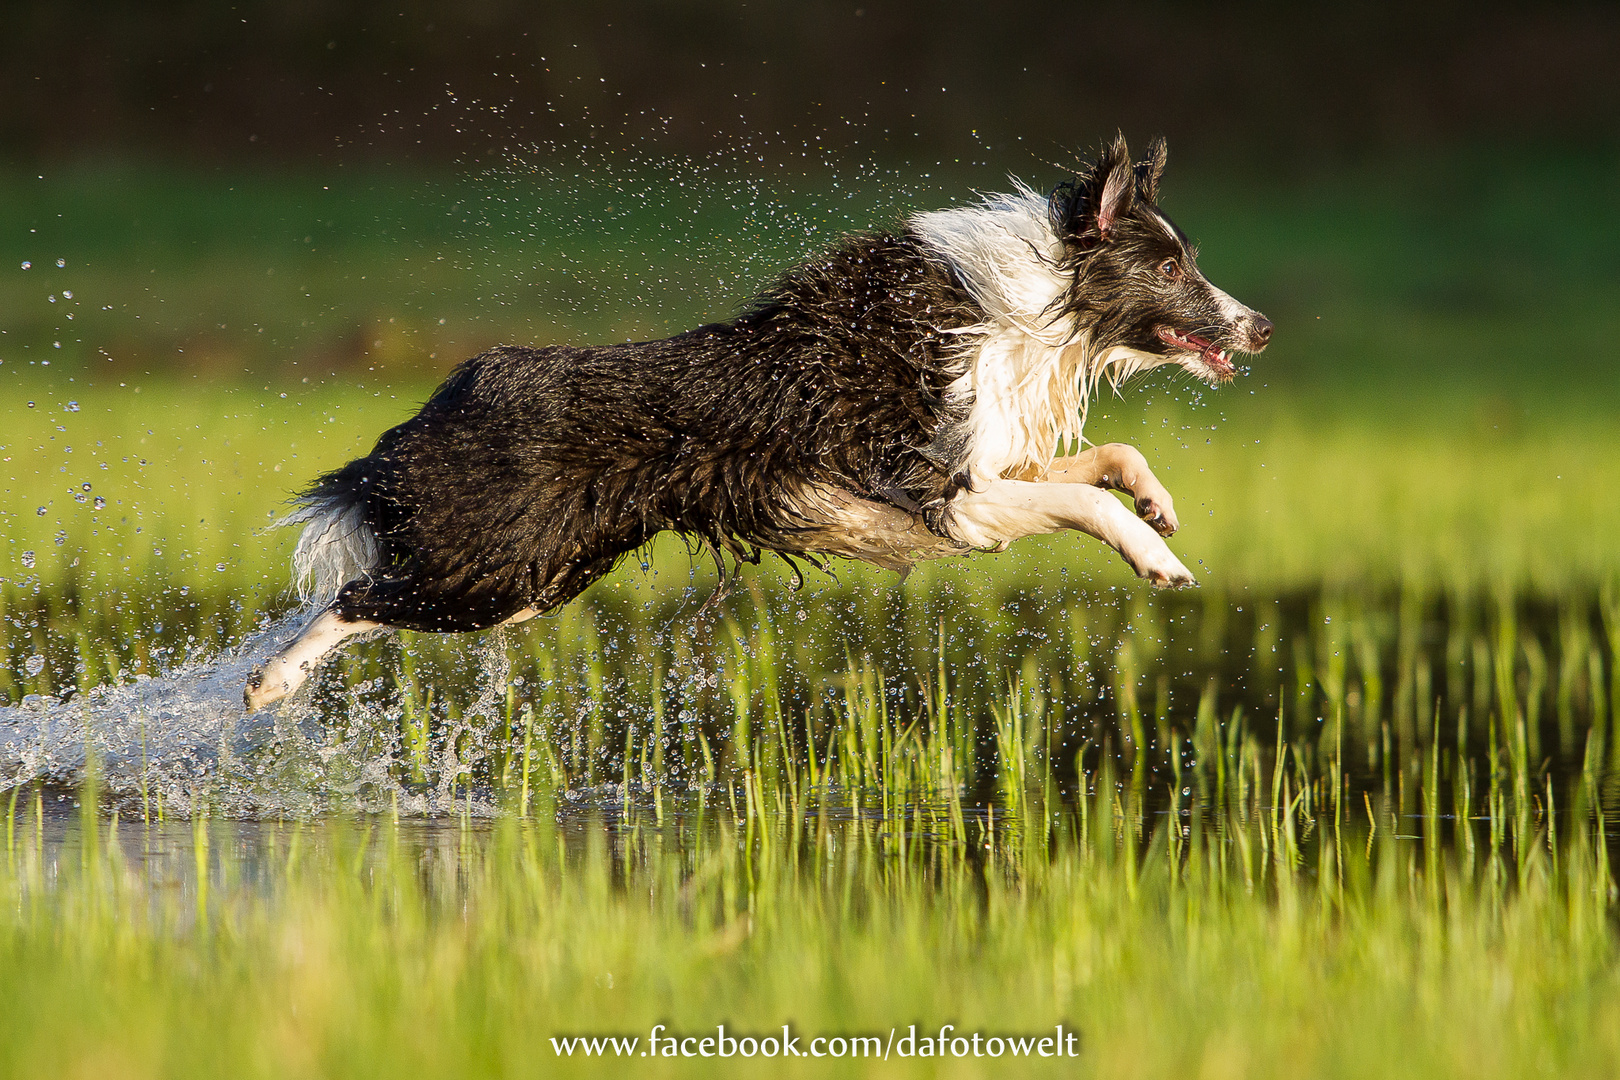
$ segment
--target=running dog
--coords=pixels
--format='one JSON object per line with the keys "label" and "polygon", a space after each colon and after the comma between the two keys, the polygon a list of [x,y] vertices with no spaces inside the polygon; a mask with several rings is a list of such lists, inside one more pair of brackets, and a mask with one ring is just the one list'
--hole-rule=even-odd
{"label": "running dog", "polygon": [[1134,163],[1122,136],[1045,197],[1023,185],[966,207],[914,214],[899,230],[854,236],[786,273],[741,316],[665,340],[596,347],[497,347],[458,366],[413,418],[384,433],[370,454],[316,480],[284,523],[303,526],[293,565],[313,617],[297,638],[249,678],[244,701],[254,711],[294,693],[323,656],[351,636],[383,628],[460,633],[521,621],[563,605],[664,529],[705,542],[719,561],[756,562],[765,550],[814,562],[837,555],[904,572],[919,560],[1001,549],[1025,536],[1077,529],[1113,547],[1138,575],[1158,586],[1188,586],[1194,579],[1163,541],[1178,528],[1171,498],[1135,448],[1114,443],[1056,457],[1079,440],[1089,398],[1099,387],[1169,363],[1217,386],[1235,376],[1235,356],[1265,349],[1273,323],[1214,286],[1198,271],[1191,242],[1156,205],[1166,153],[1162,139]]}

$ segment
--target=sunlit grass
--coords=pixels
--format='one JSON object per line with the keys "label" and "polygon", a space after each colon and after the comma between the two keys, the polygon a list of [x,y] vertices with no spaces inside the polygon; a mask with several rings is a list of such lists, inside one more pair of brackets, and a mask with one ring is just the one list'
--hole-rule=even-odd
{"label": "sunlit grass", "polygon": [[[1620,1000],[1600,784],[1606,727],[1593,728],[1558,808],[1523,748],[1523,723],[1492,719],[1490,754],[1431,744],[1418,753],[1405,813],[1392,790],[1351,792],[1338,739],[1289,744],[1204,701],[1166,798],[1152,795],[1132,749],[1066,775],[1051,750],[1051,704],[1010,682],[989,714],[994,746],[978,741],[998,793],[991,804],[962,806],[972,756],[951,725],[948,670],[915,718],[887,715],[879,680],[852,669],[825,753],[778,748],[776,701],[749,681],[769,677],[770,651],[758,642],[728,681],[744,757],[664,792],[655,773],[587,811],[556,816],[575,795],[554,736],[508,792],[508,812],[492,826],[460,824],[422,835],[392,815],[301,824],[208,822],[181,829],[94,814],[46,820],[43,793],[27,791],[9,819],[0,882],[0,974],[30,988],[0,1018],[0,1061],[18,1074],[90,1069],[130,1076],[340,1074],[426,1069],[442,1075],[531,1075],[604,1066],[556,1055],[552,1038],[611,1034],[644,1038],[656,1023],[681,1034],[795,1032],[801,1037],[957,1029],[964,1034],[1041,1034],[1059,1024],[1082,1031],[1083,1067],[1112,1075],[1392,1075],[1429,1076],[1608,1075]],[[634,1059],[626,1065],[651,1073],[713,1068],[711,1062]],[[872,1071],[873,1061],[793,1061],[798,1070]],[[936,1061],[890,1061],[886,1071],[935,1071]],[[775,1061],[727,1062],[727,1068],[781,1069]]]}
{"label": "sunlit grass", "polygon": [[[1468,418],[1419,437],[1367,422],[1308,430],[1286,411],[1212,426],[1140,427],[1183,509],[1179,549],[1202,557],[1200,592],[1158,598],[1083,539],[1058,539],[893,580],[853,568],[792,594],[780,574],[749,570],[743,591],[693,623],[710,583],[669,546],[644,571],[633,563],[555,617],[482,641],[421,635],[357,646],[323,671],[305,707],[317,728],[285,731],[256,758],[200,776],[162,771],[68,818],[59,787],[13,786],[0,876],[0,977],[29,989],[0,1015],[0,1058],[8,1072],[146,1075],[553,1074],[605,1066],[557,1056],[551,1038],[671,1030],[846,1035],[910,1030],[1026,1034],[1064,1024],[1082,1032],[1082,1067],[1111,1075],[1606,1075],[1620,1009],[1608,850],[1620,603],[1601,499],[1565,506],[1534,463],[1566,446],[1574,485],[1599,491],[1613,463],[1596,434],[1499,436]],[[408,408],[409,396],[184,396],[159,385],[111,405],[88,393],[75,413],[12,409],[16,492],[49,512],[7,518],[36,565],[6,574],[4,692],[11,699],[152,673],[237,640],[278,597],[288,537],[251,535],[300,471],[335,463]],[[72,501],[66,461],[105,461],[110,509]],[[939,1071],[923,1062],[792,1061],[789,1072]],[[98,459],[50,442],[98,407]],[[650,1073],[693,1071],[693,1062],[636,1058],[622,1067]]]}
{"label": "sunlit grass", "polygon": [[[1620,443],[1609,420],[1593,417],[1526,420],[1470,410],[1413,422],[1343,409],[1323,397],[1230,393],[1195,404],[1165,381],[1148,381],[1121,400],[1098,402],[1087,430],[1094,441],[1129,441],[1142,447],[1176,499],[1183,530],[1171,543],[1204,584],[1221,590],[1298,587],[1322,580],[1410,580],[1457,584],[1523,580],[1546,588],[1605,579],[1620,569],[1620,505],[1603,494],[1620,488]],[[87,386],[54,376],[7,374],[8,394],[0,402],[1,576],[11,584],[78,582],[105,588],[163,581],[236,592],[262,605],[284,588],[292,535],[263,530],[313,477],[367,451],[380,431],[410,415],[432,385],[360,381],[287,389],[259,386],[224,388],[153,379]],[[990,576],[1025,581],[1071,572],[1101,582],[1125,584],[1129,573],[1097,543],[1073,536],[1023,543],[1006,554],[922,567],[910,587],[928,589],[934,580]],[[850,565],[841,573],[876,583],[891,578]]]}

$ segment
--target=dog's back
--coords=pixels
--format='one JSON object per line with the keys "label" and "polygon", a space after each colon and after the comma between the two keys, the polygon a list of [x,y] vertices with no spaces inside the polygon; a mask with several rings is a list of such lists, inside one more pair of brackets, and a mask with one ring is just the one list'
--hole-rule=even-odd
{"label": "dog's back", "polygon": [[744,559],[756,548],[803,552],[819,522],[804,504],[803,491],[831,488],[921,506],[938,500],[951,481],[949,456],[936,443],[954,415],[945,398],[964,361],[950,331],[976,323],[980,313],[946,268],[909,237],[864,236],[786,276],[756,308],[732,323],[709,325],[671,339],[594,348],[498,348],[460,365],[413,418],[383,434],[372,453],[317,481],[304,500],[322,513],[305,527],[319,537],[338,518],[362,519],[376,555],[335,597],[344,616],[420,631],[472,630],[496,624],[525,609],[547,610],[570,599],[661,529],[693,534]]}

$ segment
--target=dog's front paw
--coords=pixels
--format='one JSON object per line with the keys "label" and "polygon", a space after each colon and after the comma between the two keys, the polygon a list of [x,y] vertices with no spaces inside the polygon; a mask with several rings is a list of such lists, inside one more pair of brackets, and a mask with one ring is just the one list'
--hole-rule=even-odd
{"label": "dog's front paw", "polygon": [[1178,530],[1179,526],[1173,507],[1173,502],[1167,491],[1159,487],[1158,491],[1139,493],[1135,498],[1135,513],[1160,535],[1167,537],[1174,534]]}
{"label": "dog's front paw", "polygon": [[1161,544],[1160,550],[1130,561],[1138,576],[1145,579],[1158,588],[1183,588],[1195,585],[1197,581],[1192,574],[1169,549]]}

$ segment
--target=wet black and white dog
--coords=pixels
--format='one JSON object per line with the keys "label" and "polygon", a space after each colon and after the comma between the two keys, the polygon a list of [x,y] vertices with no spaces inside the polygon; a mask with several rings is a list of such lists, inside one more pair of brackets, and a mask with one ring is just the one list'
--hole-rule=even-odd
{"label": "wet black and white dog", "polygon": [[[1170,497],[1135,449],[1114,443],[1055,458],[1078,438],[1091,392],[1162,364],[1176,364],[1215,385],[1234,376],[1233,354],[1264,349],[1272,323],[1210,284],[1197,269],[1189,240],[1155,205],[1166,150],[1160,141],[1134,164],[1122,138],[1046,198],[1023,186],[964,208],[916,214],[897,232],[857,236],[785,274],[744,316],[660,341],[591,348],[496,348],[459,366],[415,417],[383,434],[371,454],[317,480],[287,521],[304,525],[294,566],[316,614],[303,633],[249,680],[245,703],[255,710],[295,692],[322,656],[348,637],[383,627],[466,632],[521,621],[565,603],[662,530],[682,532],[746,562],[766,550],[810,558],[844,556],[903,571],[919,560],[1003,548],[1018,538],[1072,528],[1113,546],[1139,575],[1162,587],[1190,584],[1193,578],[1162,540],[1178,528]],[[1107,489],[1132,495],[1134,514]]]}

